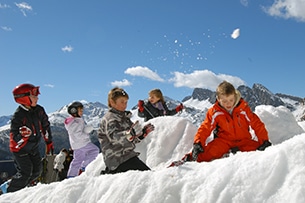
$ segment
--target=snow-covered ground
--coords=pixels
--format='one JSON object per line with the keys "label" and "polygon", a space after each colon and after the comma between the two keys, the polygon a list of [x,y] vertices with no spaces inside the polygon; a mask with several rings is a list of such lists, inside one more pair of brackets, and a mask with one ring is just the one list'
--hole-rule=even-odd
{"label": "snow-covered ground", "polygon": [[[137,146],[137,151],[141,152],[140,158],[153,170],[143,172],[133,171],[112,175],[99,175],[101,170],[105,168],[101,153],[87,168],[86,172],[75,178],[49,184],[41,184],[12,193],[8,193],[0,196],[0,203],[11,203],[28,202],[32,203],[53,202],[70,203],[83,202],[94,203],[98,202],[113,203],[123,202],[128,203],[144,202],[155,203],[175,203],[179,202],[188,203],[209,203],[222,202],[227,203],[234,202],[257,203],[266,202],[301,203],[305,202],[305,126],[304,122],[297,123],[291,112],[284,107],[258,106],[255,111],[264,122],[269,132],[270,140],[274,145],[264,151],[246,152],[240,152],[225,158],[206,163],[189,162],[178,167],[167,168],[171,161],[179,159],[186,153],[191,150],[194,135],[197,129],[187,118],[182,118],[177,116],[161,117],[150,120],[155,126],[155,130]],[[138,119],[135,115],[134,119]]]}

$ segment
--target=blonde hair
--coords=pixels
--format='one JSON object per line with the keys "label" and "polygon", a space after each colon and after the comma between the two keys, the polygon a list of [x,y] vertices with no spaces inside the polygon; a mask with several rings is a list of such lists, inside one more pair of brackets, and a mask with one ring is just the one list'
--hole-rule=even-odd
{"label": "blonde hair", "polygon": [[236,95],[236,90],[234,86],[230,83],[226,81],[223,81],[223,82],[219,84],[216,90],[216,94],[217,98],[222,95],[226,96],[234,94]]}
{"label": "blonde hair", "polygon": [[126,93],[124,89],[118,87],[114,87],[116,88],[111,89],[108,94],[108,107],[112,107],[111,104],[110,100],[111,102],[111,100],[115,102],[119,97],[124,97],[128,99],[129,99],[129,97],[127,93]]}
{"label": "blonde hair", "polygon": [[160,89],[153,89],[149,91],[149,96],[152,95],[157,96],[155,97],[159,98],[162,103],[165,103],[165,101],[162,93]]}

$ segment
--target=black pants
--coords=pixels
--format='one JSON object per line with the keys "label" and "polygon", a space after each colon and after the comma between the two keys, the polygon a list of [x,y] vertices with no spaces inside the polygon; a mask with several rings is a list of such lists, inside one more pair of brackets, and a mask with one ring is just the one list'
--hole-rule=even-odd
{"label": "black pants", "polygon": [[115,170],[111,171],[110,172],[108,168],[106,168],[106,171],[102,171],[101,174],[113,174],[123,172],[125,172],[129,170],[137,170],[142,171],[149,170],[151,169],[136,156],[132,158],[131,158],[128,160],[119,165]]}
{"label": "black pants", "polygon": [[69,172],[65,169],[61,169],[63,170],[60,172],[58,172],[58,179],[59,181],[63,180],[67,178],[67,172]]}
{"label": "black pants", "polygon": [[11,181],[7,190],[9,192],[13,192],[21,189],[25,187],[32,181],[37,179],[40,175],[42,170],[42,166],[41,157],[39,152],[38,149],[30,153],[23,153],[17,152],[19,153],[13,153],[15,160],[15,161],[17,172],[13,177]]}

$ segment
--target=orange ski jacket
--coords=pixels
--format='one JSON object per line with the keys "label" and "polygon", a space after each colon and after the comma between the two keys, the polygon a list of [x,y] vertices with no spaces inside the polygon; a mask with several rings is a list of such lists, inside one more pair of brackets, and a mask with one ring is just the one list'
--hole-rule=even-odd
{"label": "orange ski jacket", "polygon": [[246,139],[252,139],[250,132],[250,127],[253,129],[256,136],[260,145],[266,140],[269,140],[267,131],[264,124],[260,119],[250,108],[247,103],[244,99],[240,98],[238,103],[234,108],[231,114],[221,107],[218,101],[209,109],[206,115],[205,119],[199,128],[196,134],[194,139],[194,143],[200,142],[204,147],[205,145],[206,139],[210,136],[212,131],[217,130],[217,137],[222,138],[229,141],[240,141]]}

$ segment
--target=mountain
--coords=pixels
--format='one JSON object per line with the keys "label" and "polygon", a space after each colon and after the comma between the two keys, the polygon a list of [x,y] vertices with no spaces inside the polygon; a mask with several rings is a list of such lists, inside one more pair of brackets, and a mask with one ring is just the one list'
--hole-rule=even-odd
{"label": "mountain", "polygon": [[10,122],[11,116],[0,116],[0,127],[6,125],[10,124]]}
{"label": "mountain", "polygon": [[[296,110],[295,106],[300,104],[302,101],[304,102],[302,98],[298,97],[281,94],[274,94],[265,87],[263,85],[259,84],[255,84],[254,83],[252,88],[248,87],[249,86],[242,85],[236,88],[240,91],[240,92],[242,96],[248,103],[252,110],[254,110],[256,106],[263,105],[271,105],[276,107],[281,105],[285,106],[291,110],[292,111]],[[199,88],[195,88],[192,95],[190,96],[185,97],[182,101],[184,102],[190,99],[196,99],[200,101],[207,100],[211,103],[214,103],[216,100],[216,93],[217,92],[206,89]],[[287,98],[294,102],[294,104],[291,104],[291,102],[284,102]]]}
{"label": "mountain", "polygon": [[[274,94],[261,84],[254,84],[252,88],[245,86],[240,86],[237,88],[241,93],[242,97],[248,102],[252,110],[261,105],[270,105],[275,107],[284,106],[288,108],[294,115],[297,121],[303,121],[305,113],[304,105],[302,105],[302,98],[281,94]],[[216,93],[207,89],[195,88],[191,96],[185,97],[182,101],[185,107],[182,113],[179,113],[177,116],[188,119],[193,124],[198,127],[204,119],[208,108],[216,101]],[[63,148],[69,148],[68,134],[64,127],[64,119],[70,115],[67,112],[67,108],[69,104],[67,104],[59,109],[59,110],[49,114],[49,119],[51,124],[51,128],[54,139],[55,152],[58,153]],[[98,102],[93,102],[81,101],[84,105],[84,118],[87,123],[93,125],[96,130],[101,119],[106,112],[108,108],[107,106]],[[8,147],[9,141],[9,124],[0,127],[0,159],[9,159],[12,157]],[[170,109],[175,108],[180,102],[165,96],[166,103]],[[91,139],[98,145],[97,133],[95,130],[91,135]],[[41,144],[41,151],[43,152],[45,146],[43,142]],[[136,115],[137,104],[132,109]]]}
{"label": "mountain", "polygon": [[[64,127],[64,121],[69,115],[67,112],[68,104],[59,109],[58,111],[49,114],[49,120],[51,124],[51,128],[55,149],[55,153],[57,153],[63,148],[68,148],[70,147],[69,143],[68,134]],[[98,102],[94,102],[81,101],[84,106],[84,115],[83,117],[86,123],[91,124],[97,130],[100,120],[108,109],[108,107]],[[12,159],[12,155],[9,150],[9,123],[7,125],[0,127],[0,160],[6,159]],[[93,142],[98,146],[97,132],[93,131],[90,135]],[[45,145],[43,140],[41,140],[40,147],[40,151],[43,153],[45,149]]]}

